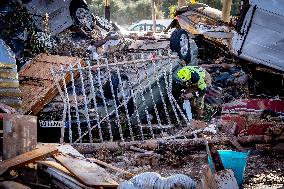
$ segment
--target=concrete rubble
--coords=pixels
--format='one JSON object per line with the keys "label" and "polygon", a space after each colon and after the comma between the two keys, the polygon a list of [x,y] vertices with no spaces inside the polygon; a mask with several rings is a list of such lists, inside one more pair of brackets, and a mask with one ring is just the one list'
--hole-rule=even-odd
{"label": "concrete rubble", "polygon": [[[59,15],[67,15],[65,24],[61,25],[60,30],[51,19],[51,30],[35,34],[22,28],[26,36],[21,36],[27,44],[21,49],[12,48],[14,52],[6,45],[13,46],[17,24],[3,29],[5,39],[0,39],[0,141],[1,145],[0,178],[0,188],[97,188],[140,189],[195,188],[199,189],[254,188],[284,188],[284,166],[282,162],[284,155],[284,106],[283,73],[254,65],[228,54],[221,45],[206,43],[207,39],[198,40],[198,36],[190,40],[190,63],[204,68],[212,76],[212,85],[205,97],[205,112],[202,120],[188,119],[180,95],[181,88],[173,75],[186,63],[180,54],[172,51],[170,43],[170,33],[124,34],[114,30],[107,21],[96,16],[96,24],[85,25],[78,20],[72,20],[64,4],[59,3],[63,8]],[[197,11],[208,19],[214,22],[210,27],[201,22],[195,25],[196,32],[227,45],[232,33],[231,27],[218,21],[221,17],[221,12],[198,6]],[[225,165],[221,152],[225,150],[245,156],[237,161],[245,161],[241,174],[229,163]],[[28,3],[17,6],[27,28],[32,21],[40,28],[39,20],[30,16],[22,16],[33,10],[34,4]],[[189,7],[180,10],[180,19],[197,10]],[[14,16],[0,13],[1,23],[9,22]],[[274,84],[267,82],[264,73],[273,78]],[[230,157],[228,162],[233,161],[235,157]],[[40,17],[48,19],[45,14]]]}

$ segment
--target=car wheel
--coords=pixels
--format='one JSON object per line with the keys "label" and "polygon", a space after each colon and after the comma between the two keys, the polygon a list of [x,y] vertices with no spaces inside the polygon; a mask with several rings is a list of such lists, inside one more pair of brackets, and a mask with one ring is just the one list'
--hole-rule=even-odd
{"label": "car wheel", "polygon": [[184,60],[187,64],[190,63],[191,59],[190,42],[190,38],[188,34],[185,30],[181,29],[176,29],[172,34],[170,40],[170,47],[173,52],[177,52],[180,58]]}

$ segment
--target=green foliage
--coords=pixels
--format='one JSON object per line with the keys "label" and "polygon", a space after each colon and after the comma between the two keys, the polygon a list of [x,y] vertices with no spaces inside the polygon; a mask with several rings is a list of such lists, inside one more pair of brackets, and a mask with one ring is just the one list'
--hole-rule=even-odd
{"label": "green foliage", "polygon": [[164,17],[167,18],[171,18],[171,11],[175,12],[174,11],[174,9],[173,8],[177,6],[177,0],[164,0],[163,2],[162,0],[162,5],[161,9],[164,13]]}
{"label": "green foliage", "polygon": [[[129,25],[135,22],[145,19],[151,19],[151,0],[111,0],[111,20],[120,24],[121,25]],[[177,0],[161,0],[161,4],[160,11],[159,15],[163,16],[165,18],[173,18],[173,14],[177,5]],[[89,7],[94,13],[100,16],[104,16],[104,9],[103,0],[88,0]],[[197,0],[197,2],[204,3],[214,8],[221,10],[222,8],[222,0]],[[231,14],[235,16],[239,13],[239,8],[240,0],[233,0],[233,2]],[[157,0],[154,1],[157,3]],[[187,1],[190,2],[190,0]]]}
{"label": "green foliage", "polygon": [[93,12],[94,13],[98,15],[103,16],[104,11],[104,7],[103,2],[102,0],[90,0],[90,3],[88,5],[89,7]]}
{"label": "green foliage", "polygon": [[[150,0],[130,0],[132,1],[126,0],[114,0],[116,1],[111,1],[111,20],[120,24],[121,25],[128,25],[134,22],[136,22],[143,19],[151,19],[151,4]],[[103,1],[101,0],[92,0],[92,4],[89,4],[90,8],[94,13],[99,15],[102,16],[104,15],[104,10]]]}

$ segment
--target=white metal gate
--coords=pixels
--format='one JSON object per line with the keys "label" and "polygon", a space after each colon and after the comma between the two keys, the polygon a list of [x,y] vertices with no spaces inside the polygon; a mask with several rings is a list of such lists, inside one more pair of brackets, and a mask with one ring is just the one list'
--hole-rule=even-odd
{"label": "white metal gate", "polygon": [[[157,52],[131,53],[126,56],[120,55],[113,58],[101,59],[95,63],[86,62],[86,66],[81,67],[79,63],[76,67],[62,68],[58,73],[51,70],[53,77],[64,103],[62,135],[61,142],[63,142],[63,136],[67,134],[70,143],[78,143],[112,141],[116,140],[123,141],[143,140],[173,135],[175,126],[187,125],[188,121],[172,94],[172,72],[180,66],[178,57],[167,52]],[[65,73],[69,74],[71,78],[71,82],[66,86]],[[80,76],[76,80],[74,77],[76,72]]]}

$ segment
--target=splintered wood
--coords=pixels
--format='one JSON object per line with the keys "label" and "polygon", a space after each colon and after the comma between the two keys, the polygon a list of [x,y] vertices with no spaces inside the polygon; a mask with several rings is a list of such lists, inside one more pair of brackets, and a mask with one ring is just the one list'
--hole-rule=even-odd
{"label": "splintered wood", "polygon": [[1,175],[7,171],[12,169],[26,165],[42,158],[45,156],[54,154],[58,152],[58,150],[55,146],[51,145],[46,145],[48,146],[44,146],[38,149],[33,150],[20,155],[10,159],[2,161],[0,165],[0,175]]}
{"label": "splintered wood", "polygon": [[111,169],[111,170],[125,174],[128,178],[134,177],[135,175],[129,172],[124,170],[111,165],[112,164],[109,164],[100,160],[93,158],[88,158],[88,160],[91,160],[89,161],[94,162],[104,167]]}
{"label": "splintered wood", "polygon": [[79,181],[86,185],[90,187],[101,187],[116,188],[118,185],[111,177],[108,172],[104,169],[98,166],[97,164],[86,161],[87,160],[78,159],[71,157],[61,155],[57,155],[53,157],[67,168],[66,169],[72,173]]}
{"label": "splintered wood", "polygon": [[[43,108],[45,104],[49,103],[57,94],[58,90],[51,74],[50,69],[53,69],[55,72],[60,70],[62,65],[65,69],[71,64],[74,68],[79,62],[83,67],[84,63],[83,60],[79,58],[75,57],[71,57],[52,55],[41,54],[32,60],[32,62],[28,63],[23,67],[19,73],[20,89],[22,93],[23,103],[22,105],[23,113],[28,114],[35,115]],[[66,85],[70,82],[70,74],[65,74]],[[78,72],[74,72],[74,77],[78,76]]]}
{"label": "splintered wood", "polygon": [[61,171],[61,172],[70,176],[73,176],[74,178],[74,175],[68,171],[65,167],[58,163],[54,161],[38,161],[38,163],[37,161],[38,165],[42,165],[48,167],[53,168],[59,171]]}

